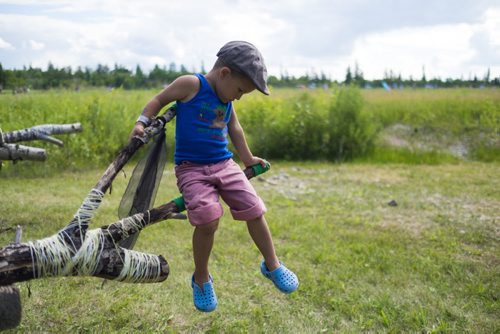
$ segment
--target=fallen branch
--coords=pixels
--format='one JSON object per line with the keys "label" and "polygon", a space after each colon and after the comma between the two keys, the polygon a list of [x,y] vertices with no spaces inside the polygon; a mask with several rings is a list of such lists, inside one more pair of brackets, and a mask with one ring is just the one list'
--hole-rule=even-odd
{"label": "fallen branch", "polygon": [[45,150],[39,148],[14,144],[15,143],[23,141],[42,140],[55,144],[59,146],[63,146],[63,142],[56,138],[49,136],[53,134],[65,134],[83,131],[80,123],[75,123],[73,124],[49,124],[34,126],[30,128],[3,133],[0,130],[0,161],[5,160],[10,160],[15,161],[22,160],[45,161],[46,157]]}
{"label": "fallen branch", "polygon": [[80,123],[76,123],[72,124],[51,124],[39,125],[24,129],[5,133],[2,134],[3,139],[0,139],[3,143],[14,143],[24,141],[41,140],[49,142],[55,144],[59,146],[63,146],[63,142],[60,140],[50,136],[50,135],[55,134],[66,134],[80,132],[82,131],[82,127]]}
{"label": "fallen branch", "polygon": [[145,135],[141,138],[135,137],[131,139],[125,148],[121,150],[117,157],[108,167],[101,178],[87,196],[69,224],[55,235],[47,238],[26,243],[12,244],[0,250],[0,285],[4,285],[49,276],[73,276],[77,275],[101,277],[131,282],[158,282],[167,278],[169,272],[168,263],[163,257],[129,250],[117,246],[117,242],[130,235],[155,222],[174,216],[179,210],[173,201],[161,207],[123,219],[118,222],[107,227],[88,231],[91,220],[102,201],[104,194],[110,187],[114,178],[137,150],[163,129],[166,123],[175,117],[175,109],[169,109],[166,113],[156,119],[151,126],[145,129]]}
{"label": "fallen branch", "polygon": [[44,277],[65,276],[92,276],[133,283],[140,282],[144,283],[164,281],[169,275],[169,267],[167,261],[162,257],[138,252],[117,247],[118,242],[152,224],[171,217],[179,211],[174,201],[160,207],[124,219],[99,229],[88,230],[83,238],[78,227],[67,228],[48,238],[26,243],[14,243],[0,249],[0,286]]}
{"label": "fallen branch", "polygon": [[5,160],[10,160],[14,161],[21,160],[44,161],[46,160],[46,154],[44,149],[26,146],[15,144],[4,144],[0,146],[0,161]]}
{"label": "fallen branch", "polygon": [[[175,115],[175,110],[169,109],[163,116],[155,121],[152,126],[147,128],[144,138],[132,138],[129,143],[112,163],[81,205],[71,222],[62,230],[51,237],[26,243],[20,243],[21,229],[16,232],[16,242],[0,249],[0,330],[17,327],[21,321],[22,311],[19,289],[12,283],[52,276],[87,275],[127,282],[160,282],[168,277],[169,269],[167,261],[162,257],[128,250],[117,246],[117,242],[154,222],[170,217],[180,210],[173,202],[156,209],[129,217],[109,226],[87,231],[92,217],[99,206],[105,193],[118,173],[137,150],[164,127]],[[6,134],[0,133],[0,147],[5,149],[7,157],[18,159],[25,156],[16,156],[21,146],[7,143],[22,140],[42,139],[54,142],[44,129],[36,131],[23,131]],[[51,127],[49,131],[60,133],[69,131],[67,127]]]}

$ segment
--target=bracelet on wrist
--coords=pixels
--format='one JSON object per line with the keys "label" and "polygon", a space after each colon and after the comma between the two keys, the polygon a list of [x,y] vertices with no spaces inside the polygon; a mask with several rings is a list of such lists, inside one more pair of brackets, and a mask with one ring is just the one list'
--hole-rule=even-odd
{"label": "bracelet on wrist", "polygon": [[140,115],[137,120],[136,122],[140,122],[140,123],[144,124],[145,128],[146,127],[148,126],[151,125],[151,119],[143,115]]}

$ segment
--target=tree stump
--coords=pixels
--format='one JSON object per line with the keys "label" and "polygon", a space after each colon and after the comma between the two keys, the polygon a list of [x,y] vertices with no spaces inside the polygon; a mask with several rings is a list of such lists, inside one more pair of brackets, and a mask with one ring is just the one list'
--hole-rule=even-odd
{"label": "tree stump", "polygon": [[0,331],[17,327],[20,324],[22,316],[22,311],[20,295],[19,289],[15,285],[11,284],[13,285],[0,286]]}

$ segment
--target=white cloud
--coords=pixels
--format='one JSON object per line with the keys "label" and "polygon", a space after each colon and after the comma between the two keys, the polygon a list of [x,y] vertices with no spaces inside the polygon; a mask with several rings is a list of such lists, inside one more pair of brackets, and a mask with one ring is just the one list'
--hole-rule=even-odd
{"label": "white cloud", "polygon": [[0,36],[0,49],[9,50],[15,50],[15,48],[10,43],[6,41],[2,38]]}
{"label": "white cloud", "polygon": [[138,64],[146,71],[156,65],[167,66],[172,62],[185,65],[189,69],[200,69],[202,62],[207,70],[215,59],[215,54],[225,42],[235,39],[243,39],[254,43],[261,49],[271,74],[278,75],[285,70],[294,75],[302,75],[308,72],[323,72],[335,79],[343,80],[348,65],[353,66],[356,60],[366,77],[381,77],[385,71],[390,69],[405,76],[421,77],[423,65],[428,75],[444,77],[466,75],[470,72],[483,73],[487,67],[491,67],[493,75],[500,75],[498,63],[500,43],[500,7],[489,0],[475,1],[460,0],[426,1],[358,0],[351,2],[340,0],[247,1],[235,0],[192,1],[186,0],[146,0],[140,1],[118,0],[92,0],[82,1],[60,0],[0,0],[0,25],[3,39],[0,38],[0,58],[4,67],[20,67],[31,64],[43,68],[50,62],[57,66],[88,66],[94,69],[97,64],[112,66],[116,63],[132,69]]}
{"label": "white cloud", "polygon": [[471,68],[479,68],[487,64],[491,71],[496,74],[500,73],[500,8],[496,9],[491,9],[486,12],[483,17],[483,21],[481,23],[474,27],[474,33],[471,39],[471,47],[475,53],[474,57],[469,61]]}
{"label": "white cloud", "polygon": [[35,51],[43,50],[45,48],[45,44],[43,43],[32,40],[29,40],[28,42],[30,46],[31,49]]}
{"label": "white cloud", "polygon": [[352,65],[356,60],[367,77],[382,77],[385,71],[392,70],[396,73],[401,73],[403,77],[421,77],[424,67],[427,77],[445,77],[449,75],[463,74],[462,65],[474,57],[474,52],[470,47],[470,39],[474,33],[472,26],[464,24],[454,25],[437,26],[422,28],[410,28],[395,30],[383,33],[370,34],[356,40],[354,49],[350,57]]}

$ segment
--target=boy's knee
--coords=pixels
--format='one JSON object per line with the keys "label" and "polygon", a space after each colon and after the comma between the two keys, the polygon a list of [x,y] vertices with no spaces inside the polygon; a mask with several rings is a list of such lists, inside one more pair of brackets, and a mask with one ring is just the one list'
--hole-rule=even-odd
{"label": "boy's knee", "polygon": [[253,219],[247,220],[247,224],[261,223],[266,221],[265,220],[264,215],[260,215],[259,217]]}
{"label": "boy's knee", "polygon": [[218,228],[219,222],[219,220],[215,220],[215,221],[205,224],[201,225],[197,225],[196,228],[197,229],[202,233],[205,235],[210,235],[215,233]]}

